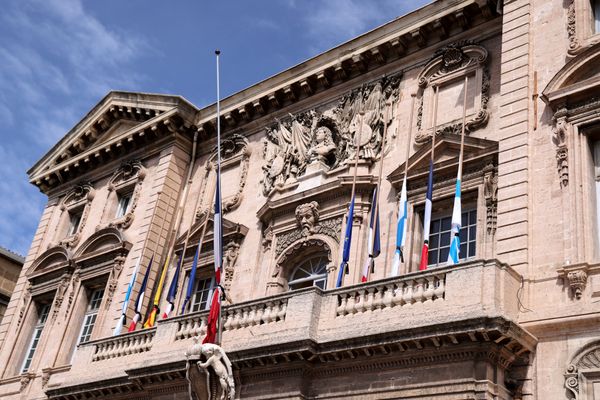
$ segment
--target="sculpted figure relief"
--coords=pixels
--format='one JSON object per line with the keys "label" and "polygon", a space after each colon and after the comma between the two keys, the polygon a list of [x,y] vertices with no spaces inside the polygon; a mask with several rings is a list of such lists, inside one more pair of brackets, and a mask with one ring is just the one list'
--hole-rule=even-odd
{"label": "sculpted figure relief", "polygon": [[198,361],[196,364],[198,368],[205,371],[206,375],[208,394],[208,399],[211,399],[210,387],[210,379],[211,375],[209,369],[210,368],[218,380],[220,388],[220,395],[219,399],[224,400],[224,399],[233,400],[235,397],[235,387],[231,362],[223,349],[218,345],[210,343],[201,344],[198,336],[193,338],[194,345],[185,353],[187,359],[204,356],[206,361]]}
{"label": "sculpted figure relief", "polygon": [[315,225],[318,223],[319,217],[318,203],[316,201],[312,201],[312,202],[299,205],[295,210],[295,214],[297,222],[302,231],[302,235],[305,236],[314,232]]}
{"label": "sculpted figure relief", "polygon": [[391,112],[388,122],[384,118],[386,108],[398,94],[399,76],[386,77],[356,89],[341,98],[335,107],[320,111],[312,110],[295,115],[290,114],[286,120],[281,121],[276,118],[274,125],[266,129],[266,136],[263,149],[263,156],[266,162],[263,168],[263,178],[261,182],[264,196],[269,196],[272,190],[293,182],[305,173],[307,165],[312,162],[321,162],[326,168],[333,169],[345,164],[354,157],[356,136],[360,133],[361,144],[360,157],[370,161],[378,157],[381,150],[383,127],[391,122]]}

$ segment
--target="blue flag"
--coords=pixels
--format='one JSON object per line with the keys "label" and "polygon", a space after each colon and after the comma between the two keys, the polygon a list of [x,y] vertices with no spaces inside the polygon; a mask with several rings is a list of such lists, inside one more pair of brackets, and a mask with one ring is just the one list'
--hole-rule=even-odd
{"label": "blue flag", "polygon": [[185,313],[186,308],[189,301],[192,295],[193,290],[195,282],[195,279],[198,261],[200,248],[201,248],[201,242],[199,242],[197,247],[193,261],[192,267],[190,273],[187,290],[183,305],[182,304],[181,314]]}
{"label": "blue flag", "polygon": [[336,287],[341,287],[343,280],[343,275],[349,273],[348,263],[350,256],[351,240],[352,236],[353,214],[355,199],[356,198],[352,197],[349,208],[347,218],[343,249],[342,260],[339,271],[337,280]]}

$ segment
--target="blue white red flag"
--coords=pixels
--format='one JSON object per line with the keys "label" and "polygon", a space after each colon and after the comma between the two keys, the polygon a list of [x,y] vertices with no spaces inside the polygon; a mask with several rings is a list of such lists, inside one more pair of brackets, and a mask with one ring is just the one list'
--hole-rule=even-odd
{"label": "blue white red flag", "polygon": [[150,260],[143,279],[135,304],[135,314],[133,319],[129,327],[128,331],[131,332],[135,330],[137,325],[141,318],[141,313],[144,301],[146,287],[151,270],[154,254]]}
{"label": "blue white red flag", "polygon": [[349,274],[348,262],[350,257],[350,254],[352,235],[353,215],[355,200],[354,196],[353,196],[350,203],[348,213],[346,220],[346,225],[343,248],[342,259],[340,267],[338,274],[338,278],[336,283],[336,287],[341,287],[343,282],[343,278],[344,274]]}
{"label": "blue white red flag", "polygon": [[428,265],[429,244],[430,226],[431,222],[432,202],[433,176],[433,162],[434,161],[430,160],[430,164],[428,178],[426,197],[425,203],[424,222],[423,236],[424,242],[421,255],[421,259],[420,263],[419,270],[426,270]]}
{"label": "blue white red flag", "polygon": [[372,200],[368,239],[368,256],[362,271],[361,282],[367,282],[368,280],[369,271],[374,273],[374,259],[379,255],[381,250],[380,241],[379,218],[379,211],[377,205],[377,188],[374,189]]}
{"label": "blue white red flag", "polygon": [[406,239],[407,227],[407,179],[405,175],[403,182],[398,211],[398,216],[396,238],[396,245],[391,272],[391,276],[397,276],[399,272],[400,263],[404,263],[404,255],[403,253]]}
{"label": "blue white red flag", "polygon": [[457,176],[454,202],[451,225],[451,240],[448,258],[447,261],[447,265],[454,265],[459,263],[460,255],[460,234],[462,214],[461,207],[461,180]]}

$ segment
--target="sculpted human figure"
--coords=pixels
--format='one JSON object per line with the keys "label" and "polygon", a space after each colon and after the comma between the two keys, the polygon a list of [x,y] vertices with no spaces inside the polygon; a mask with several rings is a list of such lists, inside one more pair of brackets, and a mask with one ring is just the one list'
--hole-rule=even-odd
{"label": "sculpted human figure", "polygon": [[329,128],[325,126],[321,126],[316,129],[314,136],[313,143],[309,151],[309,156],[312,161],[319,161],[325,164],[328,164],[329,156],[336,150],[336,146],[333,140],[332,132]]}
{"label": "sculpted human figure", "polygon": [[206,362],[199,361],[195,364],[200,368],[206,371],[207,383],[207,388],[209,392],[208,398],[210,399],[210,375],[208,369],[210,367],[218,379],[221,390],[220,400],[226,399],[231,400],[235,399],[235,387],[231,362],[222,348],[216,344],[208,343],[200,344],[200,338],[197,336],[193,338],[194,345],[185,353],[187,360],[194,356],[205,356]]}
{"label": "sculpted human figure", "polygon": [[298,225],[300,226],[302,230],[303,236],[307,236],[308,234],[313,233],[316,224],[317,224],[319,217],[318,203],[315,201],[310,202],[302,204],[297,207],[295,213]]}

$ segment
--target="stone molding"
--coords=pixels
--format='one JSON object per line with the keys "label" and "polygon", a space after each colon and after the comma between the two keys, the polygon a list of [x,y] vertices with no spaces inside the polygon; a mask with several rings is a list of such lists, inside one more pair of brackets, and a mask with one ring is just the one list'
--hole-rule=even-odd
{"label": "stone molding", "polygon": [[586,383],[586,375],[596,373],[600,367],[600,341],[593,341],[584,346],[575,354],[565,371],[564,376],[565,380],[564,385],[567,390],[569,400],[584,400],[589,397],[581,397],[581,385]]}
{"label": "stone molding", "polygon": [[[65,215],[68,217],[69,213],[75,210],[81,209],[82,215],[76,232],[60,240],[58,246],[63,246],[67,248],[74,248],[79,242],[81,238],[81,233],[85,225],[91,206],[92,201],[95,196],[95,191],[91,183],[78,183],[66,194],[60,206],[61,214],[60,221],[64,221],[68,224],[69,222]],[[49,248],[57,246],[57,244],[52,243],[47,247]],[[62,231],[59,230],[56,232],[60,235]],[[63,226],[65,222],[64,222],[58,226]]]}
{"label": "stone molding", "polygon": [[142,187],[142,183],[146,175],[146,170],[140,160],[131,160],[122,164],[115,172],[109,181],[108,186],[108,194],[102,214],[101,221],[105,220],[106,216],[107,208],[112,211],[110,206],[118,202],[118,193],[132,191],[131,202],[129,205],[127,213],[119,218],[112,219],[106,226],[98,225],[95,230],[99,230],[105,227],[113,227],[124,230],[130,227],[134,219],[134,214],[140,195]]}

